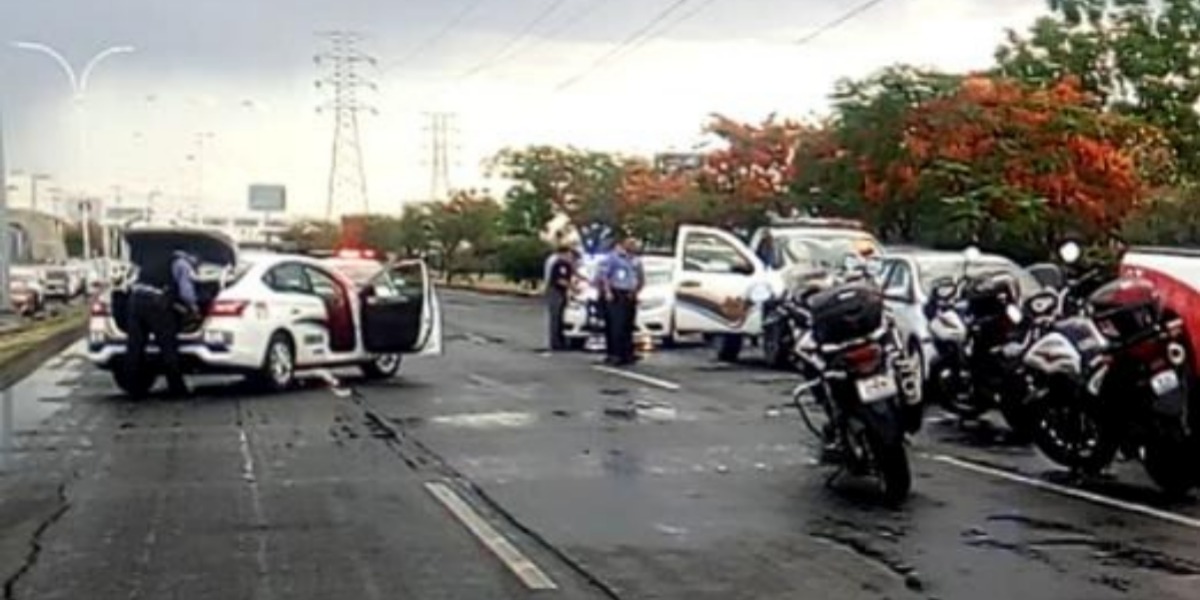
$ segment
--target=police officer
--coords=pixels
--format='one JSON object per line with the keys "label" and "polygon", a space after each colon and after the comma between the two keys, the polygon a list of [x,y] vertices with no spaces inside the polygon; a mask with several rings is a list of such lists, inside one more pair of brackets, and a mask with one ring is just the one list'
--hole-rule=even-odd
{"label": "police officer", "polygon": [[184,251],[175,251],[172,257],[167,282],[160,279],[161,275],[148,271],[139,272],[137,282],[133,285],[129,299],[127,315],[128,351],[125,364],[131,382],[136,380],[144,366],[145,347],[151,336],[159,348],[170,394],[176,396],[186,395],[190,392],[183,375],[178,353],[178,336],[185,321],[199,317],[199,309],[195,286],[196,259]]}
{"label": "police officer", "polygon": [[552,259],[547,265],[546,294],[549,322],[549,346],[552,351],[566,350],[567,345],[563,329],[563,317],[568,299],[576,276],[574,255],[570,247],[563,245],[558,248]]}
{"label": "police officer", "polygon": [[635,362],[633,337],[636,320],[637,298],[644,284],[644,274],[641,262],[636,256],[637,242],[632,238],[626,238],[617,246],[600,267],[597,279],[601,294],[607,308],[606,323],[609,333],[606,346],[607,354],[606,362],[617,365],[627,365]]}

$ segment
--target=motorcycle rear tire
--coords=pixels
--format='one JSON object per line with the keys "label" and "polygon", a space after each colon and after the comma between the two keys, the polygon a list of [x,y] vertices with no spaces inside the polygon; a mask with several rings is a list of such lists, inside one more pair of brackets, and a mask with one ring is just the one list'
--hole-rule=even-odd
{"label": "motorcycle rear tire", "polygon": [[1158,487],[1171,499],[1184,498],[1197,483],[1197,478],[1193,464],[1190,460],[1194,446],[1186,441],[1181,434],[1177,436],[1163,436],[1174,439],[1162,439],[1146,444],[1144,451],[1143,466],[1146,472]]}
{"label": "motorcycle rear tire", "polygon": [[897,506],[903,503],[910,495],[912,482],[910,464],[903,440],[888,445],[877,435],[872,432],[867,437],[876,473],[880,479],[882,496],[885,503],[892,506]]}

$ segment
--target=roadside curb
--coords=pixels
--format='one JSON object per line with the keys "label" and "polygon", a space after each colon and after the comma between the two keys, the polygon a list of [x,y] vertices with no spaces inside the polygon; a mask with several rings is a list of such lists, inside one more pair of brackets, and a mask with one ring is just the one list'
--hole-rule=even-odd
{"label": "roadside curb", "polygon": [[82,319],[77,325],[65,328],[34,344],[25,352],[0,365],[0,390],[6,389],[23,379],[38,369],[43,363],[72,345],[86,333],[86,319]]}
{"label": "roadside curb", "polygon": [[467,284],[454,284],[438,283],[438,287],[459,291],[465,291],[487,295],[512,297],[523,298],[537,298],[542,296],[541,292],[521,290],[486,287],[480,287]]}

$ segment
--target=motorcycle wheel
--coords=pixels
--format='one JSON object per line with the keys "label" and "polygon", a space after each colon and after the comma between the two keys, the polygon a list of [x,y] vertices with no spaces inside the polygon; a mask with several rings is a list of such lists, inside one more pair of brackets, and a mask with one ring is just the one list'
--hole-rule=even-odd
{"label": "motorcycle wheel", "polygon": [[966,420],[976,420],[989,409],[981,403],[976,401],[974,393],[965,394],[965,399],[959,399],[963,395],[944,375],[945,367],[936,366],[930,370],[928,389],[935,401],[946,410],[952,414]]}
{"label": "motorcycle wheel", "polygon": [[904,502],[909,496],[911,489],[911,472],[907,452],[903,441],[892,444],[885,444],[880,437],[869,431],[865,434],[874,469],[879,478],[883,499],[887,504],[895,506]]}
{"label": "motorcycle wheel", "polygon": [[776,322],[766,327],[763,332],[761,345],[764,359],[769,366],[776,369],[788,369],[792,367],[789,349],[789,337],[785,324],[780,322]]}
{"label": "motorcycle wheel", "polygon": [[1078,392],[1068,385],[1052,385],[1044,398],[1029,403],[1033,442],[1042,453],[1051,461],[1088,475],[1097,475],[1112,462],[1119,448],[1117,437],[1111,433],[1102,416],[1090,406],[1078,400]]}
{"label": "motorcycle wheel", "polygon": [[1172,498],[1183,498],[1198,482],[1192,463],[1189,459],[1193,448],[1182,431],[1176,430],[1175,434],[1161,433],[1158,439],[1145,445],[1143,459],[1143,468],[1156,485]]}

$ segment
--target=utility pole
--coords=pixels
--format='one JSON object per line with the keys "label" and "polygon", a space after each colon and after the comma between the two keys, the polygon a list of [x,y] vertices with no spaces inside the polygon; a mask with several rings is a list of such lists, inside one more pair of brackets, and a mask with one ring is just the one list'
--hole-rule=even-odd
{"label": "utility pole", "polygon": [[5,158],[3,117],[0,113],[0,316],[10,314],[12,308],[9,295],[10,289],[10,254],[11,246],[7,199],[7,164]]}
{"label": "utility pole", "polygon": [[456,113],[444,112],[428,112],[424,114],[429,121],[425,129],[430,135],[429,149],[430,153],[429,161],[431,180],[430,194],[429,199],[435,201],[447,199],[452,188],[450,174],[450,168],[452,163],[450,159],[452,149],[457,150],[458,146],[452,143],[451,135],[458,132],[453,123],[456,117]]}
{"label": "utility pole", "polygon": [[328,48],[314,57],[314,62],[326,71],[316,82],[317,89],[330,89],[333,97],[316,109],[318,113],[333,112],[334,122],[326,213],[326,219],[333,219],[335,206],[341,214],[369,212],[365,168],[358,127],[360,113],[378,114],[377,110],[363,102],[359,92],[364,89],[376,90],[377,86],[363,71],[365,66],[377,66],[377,60],[358,48],[364,37],[357,33],[344,31],[318,33],[328,44]]}

